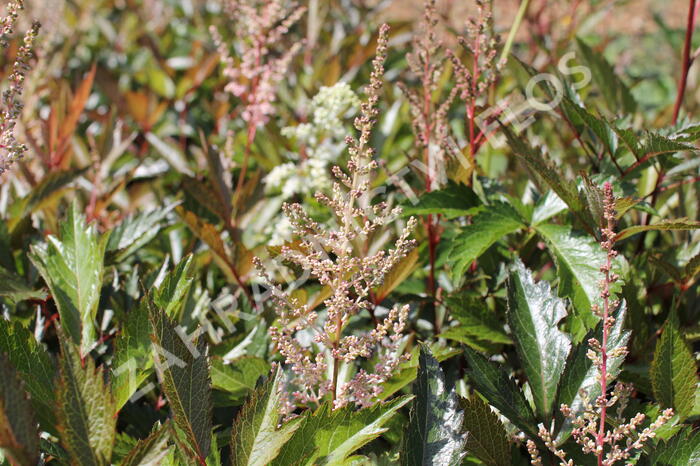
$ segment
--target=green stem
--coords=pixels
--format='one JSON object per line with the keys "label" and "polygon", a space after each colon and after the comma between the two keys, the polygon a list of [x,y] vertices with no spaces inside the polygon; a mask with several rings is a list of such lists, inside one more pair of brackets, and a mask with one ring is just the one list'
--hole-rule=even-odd
{"label": "green stem", "polygon": [[500,60],[507,60],[511,48],[518,30],[521,24],[527,10],[529,6],[530,0],[522,0],[519,8],[513,23],[510,30],[505,44],[500,57]]}

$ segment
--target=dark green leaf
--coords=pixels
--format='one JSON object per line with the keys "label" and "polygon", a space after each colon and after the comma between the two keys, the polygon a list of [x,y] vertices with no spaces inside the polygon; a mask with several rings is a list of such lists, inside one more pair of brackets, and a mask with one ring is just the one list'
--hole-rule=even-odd
{"label": "dark green leaf", "polygon": [[81,356],[85,356],[92,348],[96,340],[95,321],[98,309],[103,276],[103,261],[108,235],[99,236],[95,225],[86,225],[84,216],[79,214],[77,204],[74,203],[65,222],[61,223],[61,239],[49,235],[47,243],[37,246],[32,246],[29,257],[40,272],[50,289],[59,311],[62,326],[74,342],[80,346]]}
{"label": "dark green leaf", "polygon": [[680,219],[666,220],[650,225],[637,225],[629,227],[619,232],[616,237],[616,241],[620,241],[641,232],[653,230],[661,231],[676,230],[691,230],[700,229],[700,222],[681,217]]}
{"label": "dark green leaf", "polygon": [[330,403],[325,403],[313,413],[306,413],[289,441],[285,443],[277,457],[271,464],[282,466],[293,464],[298,465],[325,464],[330,465],[343,464],[350,455],[388,430],[384,425],[395,415],[396,411],[409,402],[413,397],[402,397],[390,401],[357,411],[349,405],[332,411]]}
{"label": "dark green leaf", "polygon": [[160,230],[162,220],[170,213],[178,203],[174,203],[164,207],[145,212],[130,215],[112,230],[107,246],[107,251],[112,252],[116,254],[116,262],[120,262],[128,256],[143,246],[156,236]]}
{"label": "dark green leaf", "polygon": [[162,461],[168,453],[170,436],[170,425],[167,423],[161,426],[157,426],[151,434],[146,438],[138,441],[136,445],[132,448],[119,466],[148,466],[161,464]]}
{"label": "dark green leaf", "polygon": [[406,465],[455,465],[461,462],[466,437],[462,432],[463,415],[459,408],[455,394],[446,387],[444,375],[437,360],[431,354],[427,346],[421,345],[418,374],[414,389],[416,397],[411,410],[410,420],[405,434],[401,451],[401,464]]}
{"label": "dark green leaf", "polygon": [[281,415],[280,410],[282,406],[281,390],[282,374],[279,368],[274,377],[269,379],[255,391],[239,412],[234,422],[231,437],[232,466],[264,466],[269,464],[276,458],[283,446],[291,437],[305,418],[298,418],[287,422],[278,428]]}
{"label": "dark green leaf", "polygon": [[518,355],[531,389],[537,413],[540,419],[547,419],[551,417],[558,383],[571,347],[570,338],[557,327],[567,314],[564,302],[553,295],[548,282],[542,281],[536,284],[530,271],[518,260],[510,272],[508,282],[508,320],[513,334]]}
{"label": "dark green leaf", "polygon": [[507,432],[498,417],[484,401],[475,394],[471,399],[460,398],[460,404],[464,413],[463,429],[467,434],[466,451],[480,459],[483,463],[489,466],[511,466],[510,444]]}
{"label": "dark green leaf", "polygon": [[116,434],[116,409],[112,395],[105,381],[102,369],[96,369],[95,364],[91,357],[81,358],[77,347],[60,332],[61,354],[59,361],[60,378],[57,391],[57,407],[61,442],[71,457],[71,463],[79,465],[109,465]]}
{"label": "dark green leaf", "polygon": [[262,358],[244,356],[235,360],[229,364],[225,364],[223,360],[219,358],[213,358],[211,366],[211,375],[213,388],[226,392],[226,396],[231,399],[236,401],[241,400],[248,396],[250,392],[254,390],[258,379],[270,371],[270,364]]}
{"label": "dark green leaf", "polygon": [[193,256],[190,254],[179,262],[175,269],[168,273],[163,281],[158,287],[152,296],[154,303],[159,307],[165,310],[168,317],[173,318],[181,308],[185,298],[193,280]]}
{"label": "dark green leaf", "polygon": [[34,410],[43,430],[56,434],[56,422],[54,414],[55,396],[53,389],[56,372],[55,365],[50,356],[42,346],[38,344],[32,333],[17,322],[13,324],[0,318],[0,353],[5,353],[12,364],[25,383],[25,387],[30,394]]}
{"label": "dark green leaf", "polygon": [[654,394],[663,407],[672,407],[682,420],[692,411],[695,399],[695,389],[698,382],[697,377],[697,367],[692,353],[680,332],[676,314],[672,310],[663,328],[663,333],[657,342],[651,367],[650,372]]}
{"label": "dark green leaf", "polygon": [[654,447],[652,452],[649,456],[649,464],[656,466],[691,466],[700,464],[700,430],[686,427],[666,442],[660,442]]}
{"label": "dark green leaf", "polygon": [[211,391],[206,343],[204,337],[193,343],[184,332],[178,332],[163,310],[159,309],[149,300],[149,314],[153,331],[152,339],[155,346],[154,351],[155,366],[159,374],[163,390],[170,404],[175,425],[180,429],[195,459],[203,464],[210,452],[212,427],[211,410]]}
{"label": "dark green leaf", "polygon": [[492,245],[506,235],[517,231],[525,226],[522,220],[515,210],[507,204],[502,202],[495,202],[477,215],[473,217],[471,225],[466,226],[460,234],[453,240],[449,259],[454,262],[453,271],[453,276],[457,278],[462,276],[471,263],[487,250]]}
{"label": "dark green leaf", "polygon": [[0,447],[9,457],[13,465],[37,465],[39,458],[39,433],[32,406],[24,389],[24,385],[20,379],[16,371],[4,354],[0,352],[0,412]]}
{"label": "dark green leaf", "polygon": [[497,409],[516,426],[532,438],[537,438],[537,422],[531,408],[520,389],[504,370],[498,367],[476,352],[465,346],[464,353],[469,365],[468,379],[481,394]]}
{"label": "dark green leaf", "polygon": [[584,42],[577,38],[576,40],[578,48],[583,64],[589,68],[594,81],[604,96],[603,100],[609,109],[613,114],[628,113],[633,113],[637,105],[628,88],[616,74],[613,67],[603,56],[592,49]]}
{"label": "dark green leaf", "polygon": [[435,214],[439,214],[443,215],[447,218],[452,218],[476,214],[482,203],[472,189],[460,183],[451,182],[443,189],[426,193],[421,196],[416,203],[410,204],[404,204],[402,207],[404,216],[411,216]]}
{"label": "dark green leaf", "polygon": [[3,296],[15,303],[25,300],[45,300],[47,295],[43,290],[35,290],[27,284],[19,277],[0,266],[0,296]]}
{"label": "dark green leaf", "polygon": [[466,343],[467,337],[477,337],[478,339],[501,344],[509,344],[513,342],[503,329],[503,324],[499,322],[494,313],[490,311],[482,299],[470,298],[461,295],[454,297],[450,297],[445,300],[445,303],[450,312],[450,315],[459,322],[459,326],[447,328],[439,337],[447,338]]}

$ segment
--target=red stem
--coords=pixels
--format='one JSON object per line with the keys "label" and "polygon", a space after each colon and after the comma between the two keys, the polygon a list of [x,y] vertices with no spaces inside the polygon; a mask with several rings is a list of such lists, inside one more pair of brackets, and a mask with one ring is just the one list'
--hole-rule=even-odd
{"label": "red stem", "polygon": [[692,38],[695,25],[696,15],[696,0],[690,0],[689,5],[687,25],[684,45],[682,59],[682,72],[678,88],[678,91],[675,103],[672,124],[676,125],[687,83],[688,72],[692,64],[692,59],[690,55],[690,51],[692,43]]}

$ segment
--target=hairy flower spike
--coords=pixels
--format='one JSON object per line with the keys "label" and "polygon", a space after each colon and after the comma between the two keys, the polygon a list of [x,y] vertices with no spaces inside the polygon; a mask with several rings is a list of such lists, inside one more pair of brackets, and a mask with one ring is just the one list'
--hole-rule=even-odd
{"label": "hairy flower spike", "polygon": [[[583,413],[577,414],[567,405],[562,405],[560,409],[563,415],[571,420],[575,427],[572,432],[572,437],[581,447],[584,453],[596,456],[599,466],[610,466],[619,461],[626,461],[650,439],[654,438],[656,431],[673,417],[673,409],[664,410],[651,425],[638,434],[638,429],[646,417],[641,413],[635,414],[629,421],[625,421],[623,413],[628,404],[632,389],[630,385],[618,383],[609,395],[608,386],[614,379],[608,371],[609,358],[624,358],[628,350],[624,347],[608,350],[608,339],[615,320],[612,312],[620,303],[616,300],[611,300],[610,285],[620,278],[612,272],[612,262],[617,255],[614,247],[616,236],[614,229],[616,224],[615,201],[612,185],[606,182],[603,188],[604,200],[601,247],[606,251],[606,262],[599,268],[604,276],[600,283],[601,295],[603,302],[602,310],[597,306],[592,307],[593,312],[600,316],[603,324],[602,341],[592,338],[588,340],[589,349],[587,355],[599,371],[597,379],[600,384],[600,394],[592,404],[585,398]],[[558,450],[552,441],[550,432],[541,427],[539,435],[549,450],[553,452],[560,460],[561,465],[573,464],[570,459],[567,463],[562,450]],[[608,430],[608,409],[617,405],[617,418],[613,430]],[[528,445],[533,464],[541,464],[535,443],[529,440]]]}
{"label": "hairy flower spike", "polygon": [[[34,22],[29,30],[25,33],[22,44],[18,50],[12,65],[12,71],[8,78],[9,84],[2,94],[2,103],[0,107],[0,176],[4,173],[13,163],[22,158],[27,149],[25,145],[18,142],[15,137],[15,126],[23,107],[20,97],[23,91],[25,75],[29,69],[29,61],[31,57],[34,44],[40,26],[38,22]],[[7,5],[7,14],[0,19],[0,45],[3,49],[8,47],[10,37],[13,33],[19,13],[24,7],[23,0],[14,0]]]}
{"label": "hairy flower spike", "polygon": [[243,120],[257,127],[262,126],[274,112],[273,104],[276,99],[275,87],[285,74],[292,59],[301,49],[302,43],[296,43],[277,56],[273,56],[273,50],[278,47],[281,39],[300,18],[306,10],[295,3],[289,4],[282,0],[274,0],[262,3],[255,0],[233,0],[226,4],[225,9],[231,19],[237,25],[236,32],[240,49],[236,53],[242,58],[237,66],[218,31],[214,26],[209,28],[224,66],[224,74],[230,81],[225,90],[244,100],[245,108],[241,115]]}
{"label": "hairy flower spike", "polygon": [[[315,197],[334,213],[335,228],[327,228],[312,219],[300,204],[285,204],[283,208],[299,240],[294,246],[283,246],[280,258],[298,266],[328,290],[329,295],[324,301],[325,319],[321,322],[318,314],[274,285],[260,261],[255,262],[271,288],[278,315],[277,325],[270,330],[271,337],[295,376],[291,382],[298,389],[292,393],[296,405],[317,404],[329,394],[336,408],[352,403],[362,407],[373,404],[381,392],[381,384],[393,374],[403,359],[397,351],[407,319],[408,306],[392,308],[371,332],[361,335],[348,335],[344,333],[352,317],[366,311],[374,311],[372,291],[383,282],[384,278],[416,244],[409,236],[417,221],[411,218],[391,249],[369,254],[355,247],[356,243],[393,219],[399,212],[382,202],[372,203],[370,198],[370,182],[377,167],[369,142],[372,129],[378,112],[376,107],[383,78],[383,64],[387,50],[388,28],[385,24],[380,31],[370,82],[366,89],[367,98],[354,124],[360,133],[359,139],[347,138],[350,156],[346,174],[338,166],[332,170],[338,180],[333,185],[331,197],[319,192]],[[358,358],[368,359],[376,353],[380,356],[372,372],[362,369],[341,378],[341,365],[351,367]],[[298,336],[301,331],[313,333],[312,344],[302,344]],[[319,350],[314,357],[314,347]]]}

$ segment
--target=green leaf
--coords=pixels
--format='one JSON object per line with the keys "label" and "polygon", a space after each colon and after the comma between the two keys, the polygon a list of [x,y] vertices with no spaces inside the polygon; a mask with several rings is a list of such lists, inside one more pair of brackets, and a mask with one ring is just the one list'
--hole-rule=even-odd
{"label": "green leaf", "polygon": [[0,353],[0,400],[0,447],[9,457],[12,464],[23,465],[36,465],[39,460],[39,433],[32,406],[24,389],[24,385],[20,379],[15,369],[4,354]]}
{"label": "green leaf", "polygon": [[152,295],[152,299],[157,306],[165,310],[168,317],[173,318],[182,307],[182,305],[192,283],[194,277],[193,262],[193,256],[190,254],[179,262],[175,269],[168,273],[163,281]]}
{"label": "green leaf", "polygon": [[635,101],[629,89],[624,83],[616,74],[612,65],[600,54],[595,51],[577,37],[576,42],[583,64],[589,68],[594,81],[602,93],[604,98],[603,100],[608,108],[613,114],[632,113],[635,111],[636,105]]}
{"label": "green leaf", "polygon": [[553,295],[549,285],[546,281],[535,282],[531,273],[518,259],[509,274],[508,285],[508,321],[514,336],[516,350],[531,389],[537,413],[540,419],[547,419],[551,417],[558,383],[571,347],[570,338],[557,327],[567,314],[564,302]]}
{"label": "green leaf", "polygon": [[545,154],[536,152],[518,137],[507,127],[500,127],[506,136],[509,145],[513,151],[523,162],[527,168],[553,190],[569,207],[573,212],[580,212],[585,208],[582,204],[575,184],[570,182],[566,178],[552,162],[546,158]]}
{"label": "green leaf", "polygon": [[656,466],[691,466],[700,464],[700,430],[686,427],[666,442],[660,442],[654,447],[649,459],[649,464]]}
{"label": "green leaf", "polygon": [[54,362],[42,345],[38,344],[32,333],[21,326],[19,322],[11,323],[0,318],[0,353],[5,353],[9,360],[25,383],[25,387],[31,396],[31,401],[38,419],[43,430],[56,434],[56,421],[54,413],[55,401],[55,394],[53,389],[56,372]]}
{"label": "green leaf", "polygon": [[174,203],[165,207],[130,215],[112,230],[107,245],[107,251],[111,252],[115,254],[115,262],[120,262],[152,240],[160,230],[161,224],[169,212],[173,210],[179,203]]}
{"label": "green leaf", "polygon": [[480,393],[487,399],[489,403],[497,409],[517,427],[532,438],[537,438],[537,422],[531,409],[521,390],[505,371],[488,361],[485,357],[465,346],[464,353],[470,368],[467,373],[469,380]]}
{"label": "green leaf", "polygon": [[447,187],[440,190],[428,192],[420,196],[416,203],[402,205],[402,216],[412,216],[436,214],[444,215],[447,219],[463,216],[472,215],[477,212],[482,203],[472,189],[462,184],[450,181]]}
{"label": "green leaf", "polygon": [[43,290],[35,290],[27,284],[19,277],[0,266],[0,296],[8,298],[11,302],[15,303],[26,300],[45,300],[47,295]]}
{"label": "green leaf", "polygon": [[30,258],[48,285],[58,308],[62,326],[74,342],[80,346],[81,356],[87,355],[96,341],[95,321],[97,314],[103,277],[103,261],[106,245],[109,235],[98,235],[95,225],[86,226],[84,216],[79,214],[77,204],[73,203],[67,218],[61,225],[61,239],[49,235],[47,243],[31,247]]}
{"label": "green leaf", "polygon": [[60,331],[58,336],[61,343],[61,356],[59,360],[60,377],[57,389],[57,409],[61,442],[71,458],[71,463],[79,465],[109,465],[116,434],[116,409],[112,395],[106,383],[102,369],[96,369],[94,362],[89,356],[81,360],[78,348]]}
{"label": "green leaf", "polygon": [[472,224],[464,227],[461,233],[453,240],[449,259],[454,262],[453,273],[454,278],[461,277],[474,260],[482,254],[497,241],[506,235],[517,231],[525,226],[521,218],[511,206],[503,202],[496,202],[472,218]]}
{"label": "green leaf", "polygon": [[280,412],[283,402],[281,395],[282,385],[282,371],[278,369],[274,378],[270,378],[255,391],[239,412],[234,422],[231,437],[232,466],[264,466],[269,464],[276,458],[283,446],[291,437],[305,418],[297,418],[285,423],[278,429],[278,424],[281,416]]}
{"label": "green leaf", "polygon": [[77,178],[85,172],[87,168],[83,169],[77,170],[51,172],[47,175],[23,198],[13,203],[11,209],[10,217],[8,220],[8,227],[10,232],[14,232],[17,226],[30,214],[41,208],[45,205]]}
{"label": "green leaf", "polygon": [[450,297],[445,300],[445,303],[450,312],[450,315],[459,322],[458,326],[449,328],[440,334],[440,337],[462,342],[467,344],[473,337],[490,342],[502,344],[511,344],[512,340],[505,332],[503,328],[503,324],[499,322],[494,313],[489,311],[483,300],[460,295],[455,297]]}
{"label": "green leaf", "polygon": [[[535,227],[538,234],[545,240],[555,262],[558,280],[558,296],[569,298],[574,306],[575,318],[571,323],[571,331],[577,342],[587,330],[593,328],[599,319],[591,311],[592,304],[600,302],[599,284],[601,277],[600,266],[606,262],[606,253],[594,239],[582,233],[573,232],[569,226],[549,224],[542,224]],[[619,288],[615,287],[612,291],[614,292]]]}
{"label": "green leaf", "polygon": [[119,466],[148,466],[161,464],[161,462],[169,452],[170,428],[170,424],[167,422],[161,426],[156,426],[152,433],[146,438],[138,441],[136,445],[132,448]]}
{"label": "green leaf", "polygon": [[112,380],[112,388],[115,398],[116,407],[119,411],[139,388],[149,375],[153,366],[150,337],[151,330],[147,305],[144,298],[140,304],[128,312],[120,333],[115,342],[115,351],[112,366],[113,375]]}
{"label": "green leaf", "polygon": [[305,415],[289,441],[282,448],[278,456],[271,464],[280,466],[321,464],[330,465],[345,464],[345,460],[353,453],[388,430],[385,426],[398,410],[409,402],[413,397],[401,397],[390,401],[357,411],[350,405],[332,411],[330,403],[325,403],[313,413]]}
{"label": "green leaf", "polygon": [[575,124],[579,123],[586,127],[600,140],[610,157],[615,157],[618,149],[618,139],[609,122],[590,113],[585,109],[565,96],[562,101],[562,107],[571,121]]}
{"label": "green leaf", "polygon": [[422,345],[420,350],[418,376],[414,390],[416,397],[412,405],[410,420],[403,441],[401,452],[401,465],[456,465],[461,463],[466,436],[462,434],[463,415],[459,408],[454,391],[448,391],[443,373],[438,362],[432,355],[427,346]]}
{"label": "green leaf", "polygon": [[219,358],[212,359],[211,375],[213,388],[224,391],[229,399],[236,401],[242,400],[246,397],[255,389],[257,380],[266,374],[270,372],[270,364],[263,359],[255,357],[244,356],[234,361],[230,364],[225,364],[223,360]]}
{"label": "green leaf", "polygon": [[[595,400],[601,393],[598,379],[599,371],[587,355],[589,349],[588,340],[594,338],[601,342],[603,329],[602,322],[599,322],[595,329],[584,338],[582,343],[575,346],[567,358],[566,365],[560,380],[555,406],[568,405],[576,416],[584,412],[586,400]],[[607,347],[609,352],[627,345],[631,332],[623,328],[626,316],[626,304],[623,300],[613,314],[615,321],[614,325],[610,328]],[[573,427],[569,418],[564,418],[558,411],[556,424],[560,426],[556,444],[562,444],[569,436]],[[616,378],[624,361],[624,356],[609,357],[607,365],[607,373]]]}
{"label": "green leaf", "polygon": [[468,453],[475,456],[485,464],[489,466],[511,466],[510,444],[508,435],[503,425],[496,414],[491,409],[480,397],[475,395],[470,399],[459,398],[464,414],[463,430],[468,434],[465,448]]}
{"label": "green leaf", "polygon": [[700,229],[700,222],[683,218],[670,220],[668,219],[655,224],[649,225],[637,225],[629,227],[619,232],[616,237],[616,241],[620,241],[641,232],[653,230],[659,231],[678,230],[691,230]]}
{"label": "green leaf", "polygon": [[174,422],[181,431],[196,460],[203,464],[210,453],[212,425],[212,413],[211,392],[206,343],[204,337],[193,343],[184,332],[178,332],[163,310],[159,309],[149,300],[149,314],[153,331],[154,354],[155,366],[162,382],[162,388],[170,404]]}
{"label": "green leaf", "polygon": [[646,131],[640,135],[631,129],[619,128],[614,125],[610,125],[614,132],[618,135],[619,139],[634,156],[636,160],[632,165],[625,169],[624,176],[634,171],[644,168],[650,164],[651,160],[661,155],[670,154],[683,151],[697,152],[699,150],[695,146],[679,141],[671,139],[651,131]]}
{"label": "green leaf", "polygon": [[663,328],[663,333],[657,342],[651,367],[650,373],[654,395],[663,407],[672,407],[682,420],[692,411],[695,398],[695,389],[698,382],[697,377],[697,368],[693,354],[684,339],[679,329],[678,318],[672,310]]}

